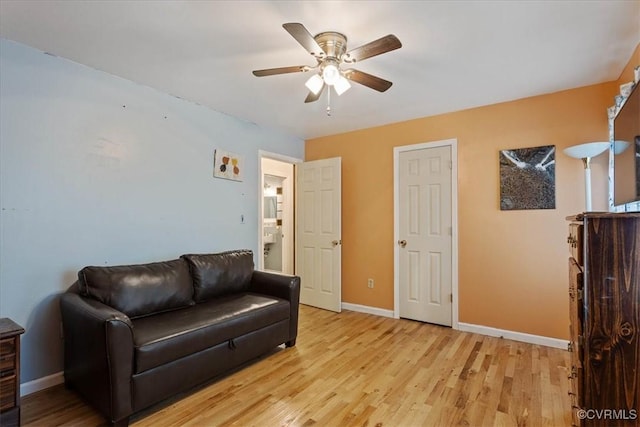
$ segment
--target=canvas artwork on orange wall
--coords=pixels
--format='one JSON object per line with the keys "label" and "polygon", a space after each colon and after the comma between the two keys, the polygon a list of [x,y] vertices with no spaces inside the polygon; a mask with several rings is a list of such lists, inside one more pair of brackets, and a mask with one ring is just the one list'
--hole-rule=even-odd
{"label": "canvas artwork on orange wall", "polygon": [[555,145],[506,150],[500,150],[500,210],[551,209],[555,209]]}

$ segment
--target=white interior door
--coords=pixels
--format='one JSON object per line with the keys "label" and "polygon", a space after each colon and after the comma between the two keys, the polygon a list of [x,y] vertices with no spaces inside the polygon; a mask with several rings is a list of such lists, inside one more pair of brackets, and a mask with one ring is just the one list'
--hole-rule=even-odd
{"label": "white interior door", "polygon": [[301,303],[337,312],[341,312],[341,158],[333,158],[307,162],[297,165],[297,174],[296,263],[296,274],[301,277]]}
{"label": "white interior door", "polygon": [[398,241],[399,313],[401,317],[448,326],[452,325],[452,159],[450,146],[433,147],[399,152],[398,166]]}

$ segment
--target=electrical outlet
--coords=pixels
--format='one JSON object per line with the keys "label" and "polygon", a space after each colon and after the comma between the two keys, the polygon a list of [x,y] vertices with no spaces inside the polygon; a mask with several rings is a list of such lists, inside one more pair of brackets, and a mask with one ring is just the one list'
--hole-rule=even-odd
{"label": "electrical outlet", "polygon": [[373,279],[369,279],[368,278],[367,283],[368,288],[374,288],[374,281]]}

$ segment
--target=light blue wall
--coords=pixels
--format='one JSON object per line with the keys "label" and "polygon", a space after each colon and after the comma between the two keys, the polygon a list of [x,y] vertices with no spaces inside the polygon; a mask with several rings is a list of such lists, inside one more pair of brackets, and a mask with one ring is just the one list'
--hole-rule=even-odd
{"label": "light blue wall", "polygon": [[[111,265],[150,262],[175,258],[184,253],[205,253],[240,248],[258,249],[258,149],[298,158],[304,157],[304,141],[299,138],[269,130],[157,91],[6,40],[0,40],[0,315],[12,318],[28,330],[22,339],[22,383],[60,372],[63,367],[63,353],[59,330],[58,295],[75,280],[77,271],[86,265]],[[212,177],[213,151],[217,148],[244,155],[244,181],[236,182]]]}

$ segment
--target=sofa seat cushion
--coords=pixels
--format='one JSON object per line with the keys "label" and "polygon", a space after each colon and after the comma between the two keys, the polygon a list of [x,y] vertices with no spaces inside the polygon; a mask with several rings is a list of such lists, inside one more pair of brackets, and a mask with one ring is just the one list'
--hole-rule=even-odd
{"label": "sofa seat cushion", "polygon": [[135,372],[140,373],[237,337],[288,318],[291,309],[288,301],[274,297],[251,293],[239,293],[218,298],[183,309],[132,320],[134,334]]}

